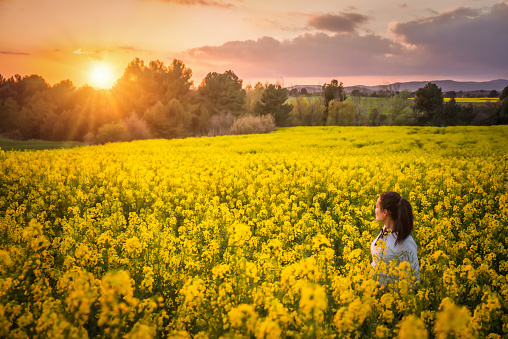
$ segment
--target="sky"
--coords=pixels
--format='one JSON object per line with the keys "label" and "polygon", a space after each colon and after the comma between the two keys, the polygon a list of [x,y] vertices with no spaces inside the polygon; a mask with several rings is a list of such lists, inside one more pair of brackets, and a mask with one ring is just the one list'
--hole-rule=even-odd
{"label": "sky", "polygon": [[138,57],[147,64],[152,60],[159,60],[168,65],[177,58],[193,71],[193,82],[197,87],[208,73],[231,70],[246,84],[279,82],[285,85],[321,85],[336,79],[347,85],[376,85],[407,81],[429,81],[433,80],[480,81],[508,78],[508,1],[474,0],[382,0],[366,0],[347,1],[339,0],[45,0],[0,0],[0,73],[5,79],[17,74],[24,75],[39,74],[52,85],[68,78],[78,87],[86,83],[96,87],[110,88],[122,74],[129,62]]}

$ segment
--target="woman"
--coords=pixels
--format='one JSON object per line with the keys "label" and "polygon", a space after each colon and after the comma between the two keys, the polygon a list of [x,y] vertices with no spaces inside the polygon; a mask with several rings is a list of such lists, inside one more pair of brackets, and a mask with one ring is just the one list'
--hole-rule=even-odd
{"label": "woman", "polygon": [[[419,263],[417,256],[417,246],[411,234],[413,227],[413,215],[412,208],[409,202],[398,193],[394,192],[383,192],[377,200],[375,211],[376,221],[383,223],[384,227],[371,245],[371,251],[373,258],[372,264],[380,284],[386,287],[398,280],[399,275],[389,274],[390,262],[394,260],[396,267],[406,267],[411,269],[406,272],[410,280],[412,287],[416,281],[420,281]],[[404,262],[408,262],[403,266],[399,266]]]}

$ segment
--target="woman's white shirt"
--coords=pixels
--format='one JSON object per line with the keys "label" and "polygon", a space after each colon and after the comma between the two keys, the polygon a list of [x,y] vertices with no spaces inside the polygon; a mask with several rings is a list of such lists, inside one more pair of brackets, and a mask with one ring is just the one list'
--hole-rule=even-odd
{"label": "woman's white shirt", "polygon": [[[420,277],[419,264],[417,254],[417,246],[412,236],[410,235],[403,241],[395,246],[396,237],[396,233],[391,233],[383,237],[378,236],[371,244],[371,253],[373,258],[372,265],[376,271],[379,281],[380,285],[386,285],[393,282],[398,277],[388,276],[387,271],[390,266],[390,261],[397,259],[397,266],[401,263],[405,261],[409,262],[412,271],[415,276],[416,281],[420,281]],[[386,263],[386,270],[381,269],[379,266],[381,260]],[[386,246],[383,250],[380,240],[382,239],[386,242]]]}

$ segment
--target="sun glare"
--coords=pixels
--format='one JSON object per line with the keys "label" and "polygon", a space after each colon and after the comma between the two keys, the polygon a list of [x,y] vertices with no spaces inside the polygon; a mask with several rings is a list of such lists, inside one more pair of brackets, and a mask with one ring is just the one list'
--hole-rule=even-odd
{"label": "sun glare", "polygon": [[115,81],[112,70],[111,66],[105,63],[97,63],[93,65],[90,73],[90,77],[91,85],[98,88],[105,89],[109,89],[114,85]]}

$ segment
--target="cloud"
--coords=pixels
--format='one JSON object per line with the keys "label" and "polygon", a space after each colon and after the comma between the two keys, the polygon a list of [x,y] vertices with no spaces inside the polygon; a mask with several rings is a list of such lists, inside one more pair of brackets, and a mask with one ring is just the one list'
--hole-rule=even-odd
{"label": "cloud", "polygon": [[0,54],[7,55],[19,55],[26,56],[31,55],[30,53],[20,52],[4,51],[0,51]]}
{"label": "cloud", "polygon": [[114,48],[120,51],[134,53],[141,53],[145,54],[148,53],[153,53],[153,50],[149,50],[134,46],[126,45],[122,45],[124,46],[116,46],[118,47]]}
{"label": "cloud", "polygon": [[445,11],[433,16],[404,23],[394,23],[390,28],[391,33],[398,39],[406,44],[413,46],[420,55],[433,58],[427,63],[441,69],[448,67],[469,72],[468,67],[478,67],[482,69],[493,69],[498,68],[500,72],[507,72],[508,48],[508,12],[508,2],[499,2],[489,9],[484,10],[472,9],[468,7],[459,7],[451,10]]}
{"label": "cloud", "polygon": [[[367,75],[384,71],[388,68],[395,70],[400,64],[392,60],[392,55],[401,53],[402,45],[394,44],[389,40],[377,35],[360,36],[354,33],[350,34],[337,34],[332,36],[322,33],[316,34],[305,34],[293,39],[280,41],[270,37],[264,37],[257,40],[237,41],[228,42],[220,46],[208,46],[192,49],[186,52],[186,58],[200,63],[204,62],[219,67],[237,70],[247,77],[309,77],[338,75]],[[376,67],[381,63],[385,64],[383,68]]]}
{"label": "cloud", "polygon": [[[278,40],[272,37],[263,37],[256,40],[234,41],[227,42],[219,46],[205,46],[187,50],[180,58],[190,65],[206,65],[208,71],[222,71],[230,69],[245,78],[314,77],[378,76],[395,78],[405,76],[440,78],[498,78],[508,76],[508,35],[504,34],[508,29],[508,2],[501,2],[490,8],[479,10],[466,7],[461,7],[439,13],[439,14],[402,23],[393,23],[390,28],[391,38],[371,33],[360,34],[351,30],[344,33],[328,34],[323,33],[303,34],[292,39]],[[363,22],[368,19],[360,19],[354,22]]]}
{"label": "cloud", "polygon": [[438,15],[439,13],[439,12],[434,10],[431,8],[427,8],[424,10],[432,15]]}
{"label": "cloud", "polygon": [[82,55],[86,55],[87,57],[97,61],[99,61],[103,60],[103,54],[109,51],[101,49],[97,49],[93,51],[84,51],[84,50],[80,48],[72,52],[73,54]]}
{"label": "cloud", "polygon": [[[221,0],[160,0],[158,1],[164,2],[190,6],[210,6],[212,7],[231,8],[236,6],[230,2]],[[236,0],[236,2],[242,2],[244,1]]]}
{"label": "cloud", "polygon": [[361,14],[355,13],[341,13],[338,15],[328,14],[322,15],[318,15],[311,17],[308,23],[311,26],[318,29],[338,33],[350,33],[356,31],[357,27],[362,24],[368,21],[368,17]]}

